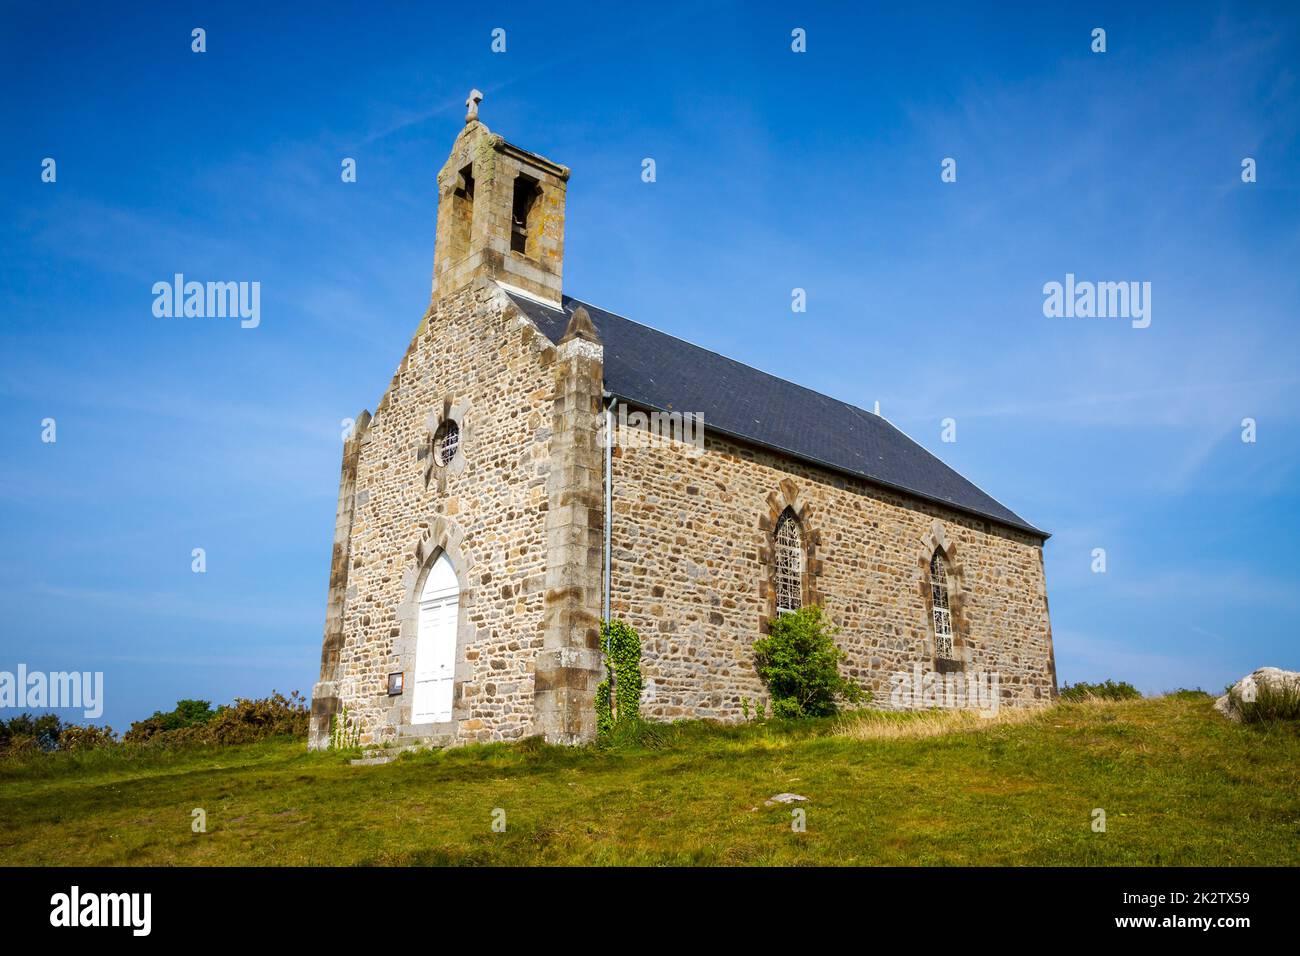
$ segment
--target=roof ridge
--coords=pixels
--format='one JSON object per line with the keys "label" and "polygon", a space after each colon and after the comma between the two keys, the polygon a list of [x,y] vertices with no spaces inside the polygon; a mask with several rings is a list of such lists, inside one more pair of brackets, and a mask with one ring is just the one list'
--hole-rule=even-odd
{"label": "roof ridge", "polygon": [[[748,385],[739,402],[699,393],[698,400],[723,402],[712,409],[743,417],[731,422],[727,414],[711,423],[715,431],[777,451],[1009,527],[1047,538],[1049,533],[1038,529],[884,416],[613,311],[569,295],[562,295],[559,306],[524,297],[517,303],[535,311],[556,336],[562,333],[566,318],[580,308],[618,321],[603,332],[607,348],[620,338],[631,336],[630,342],[650,336],[661,341],[685,368],[708,369],[709,377]],[[618,393],[625,399],[656,404],[658,376],[652,373],[635,391]],[[839,438],[827,438],[826,429],[840,429]],[[782,394],[785,405],[779,408],[769,403]],[[627,333],[614,334],[617,328],[627,328]]]}

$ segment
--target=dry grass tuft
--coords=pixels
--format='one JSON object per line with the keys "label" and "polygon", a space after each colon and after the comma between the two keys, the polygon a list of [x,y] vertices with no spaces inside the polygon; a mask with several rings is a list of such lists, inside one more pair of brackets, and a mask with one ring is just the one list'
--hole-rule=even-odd
{"label": "dry grass tuft", "polygon": [[1030,723],[1043,717],[1051,708],[1001,708],[994,714],[973,710],[940,709],[898,712],[870,710],[857,711],[842,718],[835,730],[835,735],[861,740],[897,739],[934,737],[954,733],[979,731],[1008,725]]}

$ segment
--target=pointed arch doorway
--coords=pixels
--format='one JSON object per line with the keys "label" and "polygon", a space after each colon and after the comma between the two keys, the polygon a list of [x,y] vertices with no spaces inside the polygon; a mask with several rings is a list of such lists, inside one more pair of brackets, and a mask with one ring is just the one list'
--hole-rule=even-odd
{"label": "pointed arch doorway", "polygon": [[459,584],[451,562],[445,552],[439,555],[427,575],[419,600],[412,724],[443,723],[452,720],[452,712],[459,599]]}

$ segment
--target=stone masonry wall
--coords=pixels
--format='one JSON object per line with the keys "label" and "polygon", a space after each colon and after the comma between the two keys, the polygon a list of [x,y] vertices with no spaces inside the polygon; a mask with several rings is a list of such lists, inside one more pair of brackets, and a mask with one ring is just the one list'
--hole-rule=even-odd
{"label": "stone masonry wall", "polygon": [[[457,741],[512,739],[532,733],[535,657],[542,646],[547,553],[546,522],[555,349],[491,281],[479,279],[433,304],[363,436],[355,480],[356,496],[349,547],[349,568],[336,692],[360,728],[364,745],[409,734],[438,735]],[[452,725],[411,726],[416,605],[427,567],[444,548],[455,563],[461,586]],[[453,417],[462,429],[457,458],[444,468],[434,464],[429,441],[439,422]],[[406,674],[403,694],[387,696],[387,676],[399,670]]]}
{"label": "stone masonry wall", "polygon": [[753,666],[752,646],[774,613],[770,573],[772,533],[777,515],[788,505],[801,517],[810,558],[804,600],[818,600],[842,631],[836,640],[849,656],[845,672],[874,695],[873,705],[889,706],[892,674],[920,662],[926,671],[936,668],[930,621],[929,559],[937,545],[947,553],[958,655],[969,655],[967,669],[999,672],[1002,704],[1047,703],[1057,692],[1040,541],[1036,537],[709,434],[702,455],[685,454],[682,447],[630,447],[640,443],[618,442],[613,463],[612,614],[631,623],[641,634],[646,688],[642,713],[657,719],[698,718],[740,720],[743,697],[755,702],[767,696]]}
{"label": "stone masonry wall", "polygon": [[577,309],[556,349],[550,481],[548,485],[546,590],[544,644],[535,666],[535,730],[551,743],[581,743],[596,737],[594,698],[604,671],[600,646],[600,627],[604,524],[602,436],[603,351],[585,308]]}
{"label": "stone masonry wall", "polygon": [[355,421],[352,433],[344,442],[332,553],[325,628],[322,650],[320,677],[312,692],[309,744],[310,749],[323,749],[329,745],[333,722],[340,708],[337,687],[340,654],[344,643],[344,611],[348,585],[349,551],[355,504],[355,482],[361,442],[370,421],[369,413],[363,411]]}

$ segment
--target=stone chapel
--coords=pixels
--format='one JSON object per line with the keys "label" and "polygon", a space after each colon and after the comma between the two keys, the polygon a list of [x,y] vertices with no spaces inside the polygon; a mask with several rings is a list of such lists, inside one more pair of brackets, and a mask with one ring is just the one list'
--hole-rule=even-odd
{"label": "stone chapel", "polygon": [[506,740],[540,734],[550,742],[577,743],[594,738],[602,618],[621,618],[637,629],[643,642],[644,714],[651,719],[742,720],[742,701],[764,699],[751,648],[777,614],[816,602],[839,627],[845,673],[887,707],[891,675],[921,667],[939,675],[967,670],[998,673],[1002,705],[1046,704],[1057,692],[1043,558],[1046,535],[964,478],[882,418],[564,294],[562,285],[567,167],[513,145],[478,121],[478,91],[440,173],[431,302],[373,415],[362,411],[343,450],[320,677],[313,691],[311,747],[328,747],[333,719],[344,710],[365,745]]}

